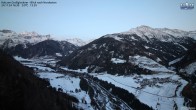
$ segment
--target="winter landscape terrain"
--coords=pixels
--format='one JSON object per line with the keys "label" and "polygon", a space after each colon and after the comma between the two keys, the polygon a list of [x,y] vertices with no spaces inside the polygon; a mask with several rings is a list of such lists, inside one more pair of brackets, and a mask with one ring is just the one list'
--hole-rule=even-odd
{"label": "winter landscape terrain", "polygon": [[[105,35],[88,43],[83,42],[79,39],[66,39],[63,41],[56,40],[49,35],[40,35],[34,32],[29,33],[27,32],[19,34],[10,30],[0,30],[0,47],[3,53],[10,54],[19,62],[33,71],[33,76],[50,84],[45,87],[47,88],[52,88],[59,93],[57,94],[63,93],[67,98],[58,100],[64,100],[69,99],[65,105],[73,107],[70,109],[97,110],[149,110],[176,110],[192,108],[196,107],[196,31],[184,31],[175,29],[161,28],[154,28],[147,26],[140,26],[124,32]],[[54,109],[62,109],[57,107]]]}

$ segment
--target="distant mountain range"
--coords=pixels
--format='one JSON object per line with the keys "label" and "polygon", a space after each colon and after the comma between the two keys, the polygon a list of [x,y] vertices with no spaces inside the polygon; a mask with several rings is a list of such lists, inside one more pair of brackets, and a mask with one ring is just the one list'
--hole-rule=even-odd
{"label": "distant mountain range", "polygon": [[[119,33],[109,34],[103,36],[87,44],[83,41],[77,38],[71,39],[65,39],[65,41],[61,41],[53,40],[50,35],[40,35],[35,32],[25,32],[17,34],[16,32],[9,30],[0,30],[0,45],[3,50],[12,55],[23,56],[21,57],[28,58],[46,56],[62,57],[67,56],[58,64],[68,67],[72,69],[78,69],[87,68],[89,72],[101,72],[106,71],[114,74],[119,73],[124,74],[128,74],[140,71],[142,73],[156,73],[152,66],[159,66],[169,67],[171,61],[181,57],[185,54],[187,50],[191,49],[191,46],[196,43],[195,37],[196,35],[196,31],[184,31],[176,29],[160,28],[152,28],[148,26],[139,26],[128,31]],[[148,62],[155,62],[149,65]],[[146,62],[140,61],[145,60]]]}
{"label": "distant mountain range", "polygon": [[47,55],[51,56],[62,57],[69,54],[75,50],[77,48],[86,44],[85,42],[80,39],[76,38],[70,39],[66,39],[62,41],[60,41],[56,40],[49,35],[39,35],[38,33],[34,32],[25,32],[19,33],[19,34],[13,31],[9,30],[0,30],[0,48],[12,55],[16,55],[21,56],[27,58],[38,57],[43,56],[47,56]]}
{"label": "distant mountain range", "polygon": [[[26,43],[35,44],[45,40],[49,39],[52,40],[50,39],[57,40],[50,35],[51,34],[45,35],[41,35],[35,32],[27,32],[17,33],[11,30],[7,30],[3,29],[5,30],[0,30],[0,46],[4,44],[2,43],[6,42],[4,41],[11,42],[8,46],[9,47],[15,46],[19,44],[28,44]],[[75,45],[76,46],[82,46],[88,43],[89,41],[86,42],[78,38],[66,38],[62,41],[66,41]]]}
{"label": "distant mountain range", "polygon": [[[139,26],[141,27],[134,28],[126,32],[110,34],[103,36],[84,46],[78,49],[69,55],[64,58],[59,64],[66,66],[72,69],[88,68],[89,72],[102,72],[106,71],[113,74],[117,73],[124,74],[128,74],[133,73],[139,71],[146,74],[151,73],[157,72],[151,68],[159,64],[167,67],[169,66],[169,62],[183,55],[187,50],[191,48],[192,45],[196,43],[195,36],[196,36],[195,32],[191,31],[192,32],[183,31],[175,29],[159,28],[153,28],[146,26]],[[138,58],[147,60],[145,62],[136,61]],[[148,62],[152,60],[154,63],[150,65]],[[133,59],[136,58],[136,60]]]}
{"label": "distant mountain range", "polygon": [[[1,86],[6,89],[0,89],[2,96],[11,96],[11,102],[9,102],[8,97],[3,97],[3,101],[8,108],[7,103],[12,104],[15,109],[17,108],[17,104],[23,104],[28,109],[33,105],[35,109],[55,109],[56,106],[60,109],[75,109],[70,107],[70,102],[78,102],[81,98],[80,93],[76,99],[65,94],[58,93],[50,88],[47,90],[48,86],[45,81],[40,81],[30,74],[33,74],[33,70],[23,66],[14,60],[9,54],[13,56],[20,56],[15,58],[22,62],[27,66],[31,67],[40,74],[47,72],[46,79],[49,78],[49,82],[54,81],[58,90],[65,90],[70,87],[62,82],[67,80],[71,85],[80,84],[82,90],[85,90],[85,96],[88,96],[92,99],[88,101],[92,107],[101,106],[96,108],[101,108],[105,99],[109,102],[106,107],[113,107],[118,104],[120,108],[125,108],[122,105],[123,100],[132,108],[138,108],[142,107],[152,109],[178,109],[182,106],[192,107],[196,107],[196,97],[195,93],[196,89],[196,31],[185,31],[176,29],[160,28],[154,28],[147,26],[140,26],[124,32],[105,35],[95,40],[89,42],[85,42],[77,38],[71,39],[66,39],[63,41],[57,41],[49,35],[40,35],[35,32],[27,32],[19,33],[9,30],[0,30],[0,59],[1,73],[7,73],[5,74],[0,74],[2,76],[0,81],[8,85],[12,85],[13,92],[9,90],[8,86]],[[70,78],[50,76],[50,72],[61,74],[64,72],[68,76],[73,76],[76,82],[70,82]],[[26,101],[24,103],[20,103],[21,99],[21,92]],[[28,95],[33,91],[35,97]],[[120,98],[120,103],[113,96]],[[60,105],[67,102],[65,107]],[[45,105],[43,106],[39,106],[38,102]],[[61,84],[56,84],[57,80],[59,80]],[[18,100],[14,100],[19,98],[19,102],[15,104]],[[46,100],[39,97],[46,97]],[[79,78],[83,81],[78,82]],[[30,96],[32,100],[25,99],[29,98]],[[132,102],[134,99],[137,103]],[[22,59],[24,58],[32,58],[30,59]],[[49,102],[50,106],[46,106]],[[67,96],[66,97],[62,99],[63,96]],[[39,96],[36,95],[40,92]],[[17,89],[21,87],[23,89]],[[130,96],[135,96],[131,98]],[[88,105],[87,103],[84,107]]]}
{"label": "distant mountain range", "polygon": [[73,38],[71,39],[66,39],[64,40],[75,45],[76,46],[82,46],[87,44],[88,43],[78,38]]}

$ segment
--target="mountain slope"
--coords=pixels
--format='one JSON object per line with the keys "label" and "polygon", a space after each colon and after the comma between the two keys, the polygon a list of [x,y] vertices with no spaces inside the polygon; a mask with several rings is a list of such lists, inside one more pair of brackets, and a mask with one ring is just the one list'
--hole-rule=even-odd
{"label": "mountain slope", "polygon": [[196,43],[194,44],[193,44],[189,50],[185,53],[180,61],[176,62],[176,64],[175,65],[179,68],[183,68],[187,66],[192,63],[196,62]]}
{"label": "mountain slope", "polygon": [[34,45],[30,44],[26,44],[26,49],[23,44],[19,44],[13,47],[8,48],[4,48],[3,51],[9,54],[16,56],[20,56],[24,58],[30,58],[34,57],[47,56],[62,57],[62,56],[70,54],[70,53],[76,49],[77,49],[77,47],[70,43],[65,41],[58,41],[50,40],[47,40],[40,42]]}
{"label": "mountain slope", "polygon": [[1,104],[0,105],[0,109],[3,110],[9,110],[13,109],[22,110],[65,110],[75,109],[73,108],[72,108],[70,103],[73,102],[77,102],[77,99],[74,98],[66,94],[58,92],[54,89],[50,87],[48,82],[40,79],[35,76],[33,70],[29,68],[24,66],[15,60],[10,56],[4,53],[0,50],[0,100]]}
{"label": "mountain slope", "polygon": [[[154,71],[150,70],[148,65],[147,69],[142,67],[139,65],[134,63],[131,58],[138,55],[142,58],[145,57],[150,60],[151,59],[156,62],[164,66],[168,66],[168,62],[180,56],[196,42],[192,37],[186,36],[182,33],[181,37],[175,33],[176,30],[167,29],[167,34],[165,29],[158,29],[145,26],[142,26],[131,30],[127,32],[111,34],[106,35],[80,48],[68,56],[63,59],[59,64],[74,69],[86,68],[87,66],[89,72],[101,72],[106,71],[110,73],[132,73],[136,72],[147,73],[154,73]],[[117,62],[113,61],[116,57]],[[180,33],[182,31],[177,31]],[[118,60],[121,61],[122,62],[118,62]],[[154,65],[150,65],[151,67]]]}
{"label": "mountain slope", "polygon": [[196,43],[184,54],[183,55],[183,56],[171,62],[175,62],[170,65],[174,67],[175,67],[178,73],[179,74],[183,77],[187,79],[188,81],[194,83],[192,84],[196,83]]}
{"label": "mountain slope", "polygon": [[25,46],[27,44],[35,44],[45,40],[50,39],[50,35],[40,35],[35,32],[27,32],[19,33],[19,34],[11,30],[0,30],[0,47],[1,45],[3,49],[6,48],[10,48],[15,46],[19,44],[21,44]]}
{"label": "mountain slope", "polygon": [[25,48],[23,52],[18,55],[20,55],[25,58],[39,57],[42,56],[62,56],[70,54],[71,52],[77,48],[77,47],[70,43],[65,41],[60,41],[62,42],[51,40],[47,40],[40,42],[34,45],[30,46],[27,48]]}
{"label": "mountain slope", "polygon": [[[172,66],[176,67],[178,72],[177,73],[182,77],[188,81],[189,81],[189,85],[188,83],[184,88],[182,92],[183,93],[181,94],[189,100],[185,100],[187,104],[191,107],[196,107],[196,95],[195,93],[196,89],[196,85],[195,87],[196,83],[196,42],[182,57],[177,59],[173,61],[177,61],[170,66]],[[190,100],[192,101],[189,101]]]}
{"label": "mountain slope", "polygon": [[75,38],[71,39],[67,39],[63,40],[66,41],[75,45],[76,46],[83,46],[87,44],[86,42],[78,38]]}
{"label": "mountain slope", "polygon": [[69,54],[77,48],[77,46],[66,41],[60,41],[50,40],[50,35],[40,35],[35,32],[25,32],[17,34],[17,33],[10,30],[0,30],[0,48],[9,54],[14,55],[21,56],[25,58],[30,58],[34,57],[47,56],[45,55],[61,57]]}

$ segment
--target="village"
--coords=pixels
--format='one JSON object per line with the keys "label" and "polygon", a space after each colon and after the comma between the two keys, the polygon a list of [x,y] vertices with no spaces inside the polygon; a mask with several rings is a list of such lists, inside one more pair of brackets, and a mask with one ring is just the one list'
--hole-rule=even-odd
{"label": "village", "polygon": [[143,79],[144,78],[140,75],[136,76],[133,78],[137,80],[135,82],[140,84],[140,87],[138,88],[142,89],[146,87],[146,86],[153,87],[154,86],[160,88],[161,86],[159,85],[166,83],[172,83],[177,85],[181,85],[181,82],[180,82],[176,80],[174,80],[169,77],[164,78],[160,78],[156,77],[155,79],[155,77],[150,79],[145,78]]}

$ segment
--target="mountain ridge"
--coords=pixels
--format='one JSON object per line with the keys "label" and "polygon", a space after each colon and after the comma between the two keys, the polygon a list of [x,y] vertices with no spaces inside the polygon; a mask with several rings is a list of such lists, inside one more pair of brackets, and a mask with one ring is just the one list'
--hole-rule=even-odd
{"label": "mountain ridge", "polygon": [[[58,63],[62,65],[62,66],[66,66],[72,69],[79,69],[88,67],[89,72],[93,72],[98,71],[96,72],[110,71],[110,73],[125,73],[130,72],[132,73],[137,71],[143,73],[153,73],[152,71],[144,69],[144,71],[138,66],[140,65],[135,65],[131,64],[129,57],[130,56],[135,56],[139,55],[142,58],[146,57],[158,63],[167,67],[170,61],[180,56],[184,53],[189,49],[190,49],[192,44],[196,43],[196,40],[189,36],[184,36],[184,32],[182,32],[182,36],[180,37],[176,34],[171,35],[156,29],[148,27],[142,27],[142,30],[140,26],[139,28],[139,33],[140,34],[131,32],[132,33],[120,33],[108,34],[99,38],[88,44],[78,49],[68,56],[64,58],[61,62]],[[116,64],[112,63],[112,58],[116,58],[120,60],[125,60],[123,61],[125,62]],[[137,67],[137,70],[133,69]],[[148,31],[150,32],[146,32],[146,30]]]}

